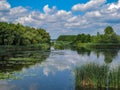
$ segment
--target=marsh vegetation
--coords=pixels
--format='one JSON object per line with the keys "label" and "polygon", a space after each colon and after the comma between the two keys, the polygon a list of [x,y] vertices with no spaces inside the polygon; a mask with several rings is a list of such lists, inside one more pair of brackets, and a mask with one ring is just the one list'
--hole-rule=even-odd
{"label": "marsh vegetation", "polygon": [[116,89],[120,89],[120,65],[116,68],[109,68],[109,66],[107,65],[101,65],[93,63],[89,63],[89,64],[84,65],[80,67],[78,67],[75,69],[76,83],[76,88],[101,88],[105,89],[104,88],[108,89],[112,88]]}

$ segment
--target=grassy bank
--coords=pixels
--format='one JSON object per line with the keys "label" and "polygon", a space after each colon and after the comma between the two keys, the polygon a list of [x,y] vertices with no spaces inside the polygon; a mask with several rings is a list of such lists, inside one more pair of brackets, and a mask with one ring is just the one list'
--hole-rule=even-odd
{"label": "grassy bank", "polygon": [[54,48],[56,49],[60,49],[73,48],[79,49],[80,48],[91,49],[89,50],[94,49],[120,49],[120,43],[82,43],[80,42],[74,43],[66,41],[56,41],[54,44]]}
{"label": "grassy bank", "polygon": [[64,49],[72,47],[71,46],[71,42],[65,41],[56,41],[54,44],[54,48],[57,49]]}
{"label": "grassy bank", "polygon": [[115,44],[117,43],[88,43],[87,45],[86,43],[86,48],[90,48],[103,49],[107,49],[105,48],[110,49],[115,49],[120,48],[120,43]]}
{"label": "grassy bank", "polygon": [[120,48],[120,44],[112,43],[79,43],[71,45],[76,48],[80,48],[93,49],[116,49]]}
{"label": "grassy bank", "polygon": [[44,43],[42,44],[34,44],[25,46],[21,46],[17,45],[19,46],[15,45],[0,45],[0,52],[8,51],[21,50],[50,50],[50,44]]}

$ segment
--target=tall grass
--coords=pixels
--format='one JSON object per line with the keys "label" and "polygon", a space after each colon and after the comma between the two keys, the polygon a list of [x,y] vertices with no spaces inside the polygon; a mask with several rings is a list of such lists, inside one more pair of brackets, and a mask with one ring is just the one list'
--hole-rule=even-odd
{"label": "tall grass", "polygon": [[76,83],[76,87],[87,88],[118,88],[116,89],[120,88],[120,66],[116,69],[112,69],[111,71],[107,65],[100,65],[93,63],[89,63],[91,64],[87,64],[80,67],[78,67],[75,69]]}
{"label": "tall grass", "polygon": [[72,42],[64,41],[56,41],[54,44],[54,48],[57,49],[66,49],[71,47],[70,43]]}
{"label": "tall grass", "polygon": [[4,50],[4,51],[8,50],[6,51],[11,50],[50,50],[50,44],[46,43],[43,43],[39,44],[32,44],[24,46],[20,45],[22,46],[17,45],[19,46],[15,45],[0,45],[0,52]]}

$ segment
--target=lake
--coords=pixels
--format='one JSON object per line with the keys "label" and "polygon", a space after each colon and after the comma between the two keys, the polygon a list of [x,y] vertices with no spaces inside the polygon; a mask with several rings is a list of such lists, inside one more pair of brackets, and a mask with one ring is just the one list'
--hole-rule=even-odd
{"label": "lake", "polygon": [[[76,68],[91,63],[93,63],[101,65],[105,65],[109,66],[109,69],[117,69],[120,63],[120,52],[117,48],[117,50],[110,49],[102,50],[90,50],[80,49],[78,50],[74,49],[56,50],[55,51],[53,47],[50,51],[42,51],[31,49],[33,50],[12,50],[10,49],[5,51],[1,51],[0,54],[0,90],[93,90],[95,89],[85,88],[80,88],[76,87],[76,77],[75,72]],[[106,88],[102,89],[98,89],[101,90],[118,90],[120,89],[110,88]],[[119,80],[118,83],[120,82]]]}

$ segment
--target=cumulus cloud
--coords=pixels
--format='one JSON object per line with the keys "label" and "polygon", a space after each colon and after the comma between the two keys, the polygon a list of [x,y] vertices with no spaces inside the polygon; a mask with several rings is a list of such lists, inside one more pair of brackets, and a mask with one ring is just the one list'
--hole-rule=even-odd
{"label": "cumulus cloud", "polygon": [[43,9],[45,13],[49,13],[51,10],[48,6],[47,4],[46,7],[45,5]]}
{"label": "cumulus cloud", "polygon": [[[57,8],[58,7],[54,6],[50,8],[49,5],[45,5],[43,8],[43,12],[34,10],[32,11],[31,11],[27,8],[20,6],[16,6],[18,7],[11,8],[11,5],[5,0],[0,0],[0,21],[5,21],[9,22],[18,23],[18,22],[24,25],[26,25],[38,28],[43,28],[45,29],[51,34],[52,38],[55,38],[62,34],[75,34],[84,33],[97,34],[95,33],[99,31],[101,32],[107,25],[111,25],[116,31],[120,33],[119,28],[115,28],[118,27],[120,24],[120,0],[116,3],[113,3],[105,4],[106,0],[91,0],[88,2],[84,4],[78,4],[74,5],[70,11],[62,10],[57,10]],[[82,11],[83,11],[83,13],[79,12]],[[78,14],[75,13],[77,12]]]}
{"label": "cumulus cloud", "polygon": [[9,10],[11,6],[10,5],[6,0],[1,0],[0,3],[0,11],[4,11]]}
{"label": "cumulus cloud", "polygon": [[81,11],[92,10],[97,8],[102,5],[107,1],[105,0],[90,0],[90,1],[84,4],[77,4],[72,7],[72,10],[77,11]]}
{"label": "cumulus cloud", "polygon": [[56,12],[56,8],[57,7],[53,6],[52,9],[48,7],[50,6],[48,4],[44,6],[43,9],[44,13],[47,14],[52,14]]}
{"label": "cumulus cloud", "polygon": [[5,0],[1,0],[0,3],[0,21],[13,22],[14,24],[16,20],[29,14],[28,10],[25,8],[21,6],[16,7],[12,8],[11,9],[11,5]]}
{"label": "cumulus cloud", "polygon": [[120,0],[119,0],[117,4],[114,3],[110,4],[108,9],[110,10],[113,9],[119,9],[120,7]]}
{"label": "cumulus cloud", "polygon": [[13,15],[18,14],[22,14],[28,11],[27,10],[27,9],[20,6],[10,9],[10,14],[15,14]]}
{"label": "cumulus cloud", "polygon": [[57,16],[67,16],[71,14],[71,12],[68,12],[64,10],[61,10],[57,12]]}

